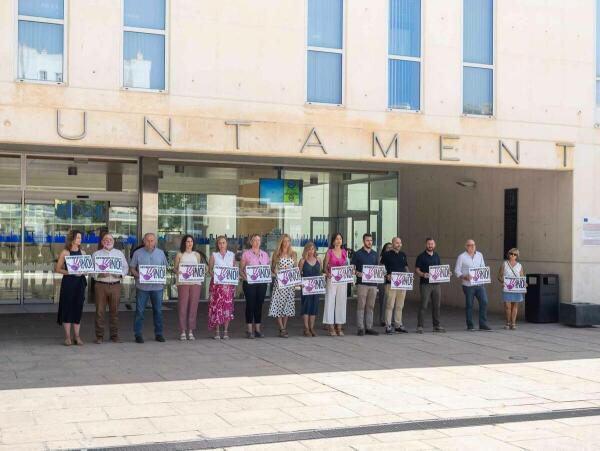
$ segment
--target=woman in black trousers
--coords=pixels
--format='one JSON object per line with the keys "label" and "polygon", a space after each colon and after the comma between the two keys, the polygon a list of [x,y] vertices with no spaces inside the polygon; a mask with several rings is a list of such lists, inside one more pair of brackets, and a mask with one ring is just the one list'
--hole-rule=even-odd
{"label": "woman in black trousers", "polygon": [[[242,255],[240,263],[240,273],[243,280],[243,290],[246,302],[245,314],[247,327],[246,337],[250,339],[264,337],[261,331],[262,312],[263,304],[265,299],[268,283],[253,283],[253,281],[258,275],[254,273],[247,275],[246,266],[255,266],[270,265],[270,259],[268,253],[260,249],[261,243],[261,237],[257,234],[253,234],[250,238],[250,242],[251,248],[245,251]],[[270,267],[268,273],[270,276]]]}

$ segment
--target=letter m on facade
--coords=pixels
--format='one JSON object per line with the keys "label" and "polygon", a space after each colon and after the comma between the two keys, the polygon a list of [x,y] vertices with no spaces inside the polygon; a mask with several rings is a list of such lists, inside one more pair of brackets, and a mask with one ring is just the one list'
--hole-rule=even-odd
{"label": "letter m on facade", "polygon": [[391,141],[385,150],[384,149],[379,138],[375,132],[373,132],[372,145],[372,156],[376,156],[377,152],[377,147],[385,159],[388,155],[392,148],[394,149],[394,154],[395,158],[398,158],[398,134],[394,135]]}

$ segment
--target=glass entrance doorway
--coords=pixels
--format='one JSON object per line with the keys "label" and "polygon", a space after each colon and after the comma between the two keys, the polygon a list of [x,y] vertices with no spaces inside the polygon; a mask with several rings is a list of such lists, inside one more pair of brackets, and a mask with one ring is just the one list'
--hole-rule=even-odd
{"label": "glass entrance doorway", "polygon": [[[54,272],[56,262],[64,246],[66,237],[70,230],[79,230],[82,235],[82,248],[88,255],[97,250],[100,234],[107,231],[115,236],[115,247],[121,249],[127,257],[137,241],[137,208],[135,196],[121,193],[110,193],[78,195],[62,192],[42,193],[36,192],[32,193],[26,192],[24,210],[23,279],[22,300],[27,303],[38,303],[57,302],[61,275]],[[125,286],[130,285],[131,281],[125,279]]]}

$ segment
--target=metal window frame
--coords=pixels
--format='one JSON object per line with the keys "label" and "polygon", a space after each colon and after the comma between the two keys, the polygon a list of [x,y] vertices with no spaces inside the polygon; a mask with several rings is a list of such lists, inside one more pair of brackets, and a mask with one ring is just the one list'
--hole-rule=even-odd
{"label": "metal window frame", "polygon": [[[125,0],[120,0],[121,12],[121,17],[120,54],[120,77],[119,81],[120,89],[126,91],[157,93],[161,93],[168,94],[170,77],[169,71],[170,63],[170,41],[169,37],[170,31],[170,0],[165,0],[165,26],[164,30],[149,28],[125,26]],[[125,33],[132,32],[137,33],[159,35],[164,36],[165,53],[164,62],[165,84],[163,89],[140,88],[134,87],[128,87],[124,86],[124,49]]]}
{"label": "metal window frame", "polygon": [[[19,0],[13,0],[14,13],[13,16],[15,17],[14,24],[14,32],[16,47],[14,53],[15,69],[15,81],[21,83],[25,83],[60,86],[68,86],[68,23],[69,0],[64,0],[63,5],[63,19],[48,18],[37,16],[19,15]],[[62,71],[63,81],[38,80],[23,78],[19,77],[19,21],[33,22],[58,25],[62,25],[63,34]]]}
{"label": "metal window frame", "polygon": [[598,33],[600,33],[600,24],[597,18],[598,14],[598,8],[600,8],[600,0],[596,0],[594,3],[594,19],[595,23],[594,26],[595,36],[594,34],[595,42],[594,67],[595,79],[594,92],[595,96],[594,101],[594,127],[596,128],[600,127],[600,103],[598,103],[598,97],[599,93],[598,84],[600,81],[600,73],[597,68],[598,60],[598,53],[600,49],[598,45]]}
{"label": "metal window frame", "polygon": [[[492,119],[496,118],[497,88],[496,72],[495,70],[497,63],[496,59],[497,55],[497,10],[498,4],[497,0],[492,0],[492,15],[493,13],[492,24],[493,29],[492,32],[492,65],[465,62],[464,57],[464,0],[461,0],[461,19],[460,28],[461,42],[461,62],[460,81],[461,103],[461,115],[465,117],[482,118],[488,118]],[[492,112],[488,115],[484,114],[464,113],[464,71],[465,67],[485,69],[491,70],[492,74]]]}
{"label": "metal window frame", "polygon": [[[386,17],[388,19],[386,29],[387,53],[386,63],[387,81],[386,91],[387,95],[387,110],[391,112],[395,112],[413,114],[419,114],[423,113],[423,105],[424,91],[423,87],[424,73],[423,65],[424,45],[424,36],[425,38],[424,28],[425,24],[424,19],[425,13],[424,15],[425,2],[420,0],[420,57],[414,57],[391,54],[390,50],[389,42],[390,28],[390,14],[391,16],[390,0],[388,0],[386,7],[387,8]],[[389,89],[390,75],[390,60],[397,60],[419,62],[419,109],[408,109],[394,108],[390,107],[390,93]]]}
{"label": "metal window frame", "polygon": [[[304,81],[305,105],[312,105],[330,107],[345,107],[346,101],[346,64],[347,24],[348,4],[347,0],[342,0],[342,48],[338,49],[332,48],[312,46],[308,45],[308,0],[305,0],[304,4],[305,8],[305,24],[304,28],[305,34],[304,40],[305,50]],[[341,103],[329,103],[309,101],[308,98],[308,57],[309,51],[341,54],[341,63],[342,67],[341,76]]]}

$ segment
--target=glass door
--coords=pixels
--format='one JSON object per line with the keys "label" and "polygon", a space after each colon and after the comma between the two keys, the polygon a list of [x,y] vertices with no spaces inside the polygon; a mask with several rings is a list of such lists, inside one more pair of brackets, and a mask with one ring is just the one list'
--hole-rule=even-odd
{"label": "glass door", "polygon": [[20,192],[13,195],[3,193],[0,197],[0,303],[20,303],[21,277],[21,228],[22,214],[21,209]]}
{"label": "glass door", "polygon": [[[103,193],[84,195],[76,195],[62,192],[50,193],[26,192],[24,211],[23,300],[29,303],[39,303],[58,302],[61,275],[54,272],[55,266],[59,256],[64,247],[67,234],[74,229],[82,233],[82,248],[88,255],[98,249],[99,235],[105,231],[113,233],[115,237],[115,247],[120,248],[128,258],[132,247],[136,244],[137,209],[134,199],[129,199],[130,195]],[[126,277],[123,295],[128,300],[133,282]]]}

